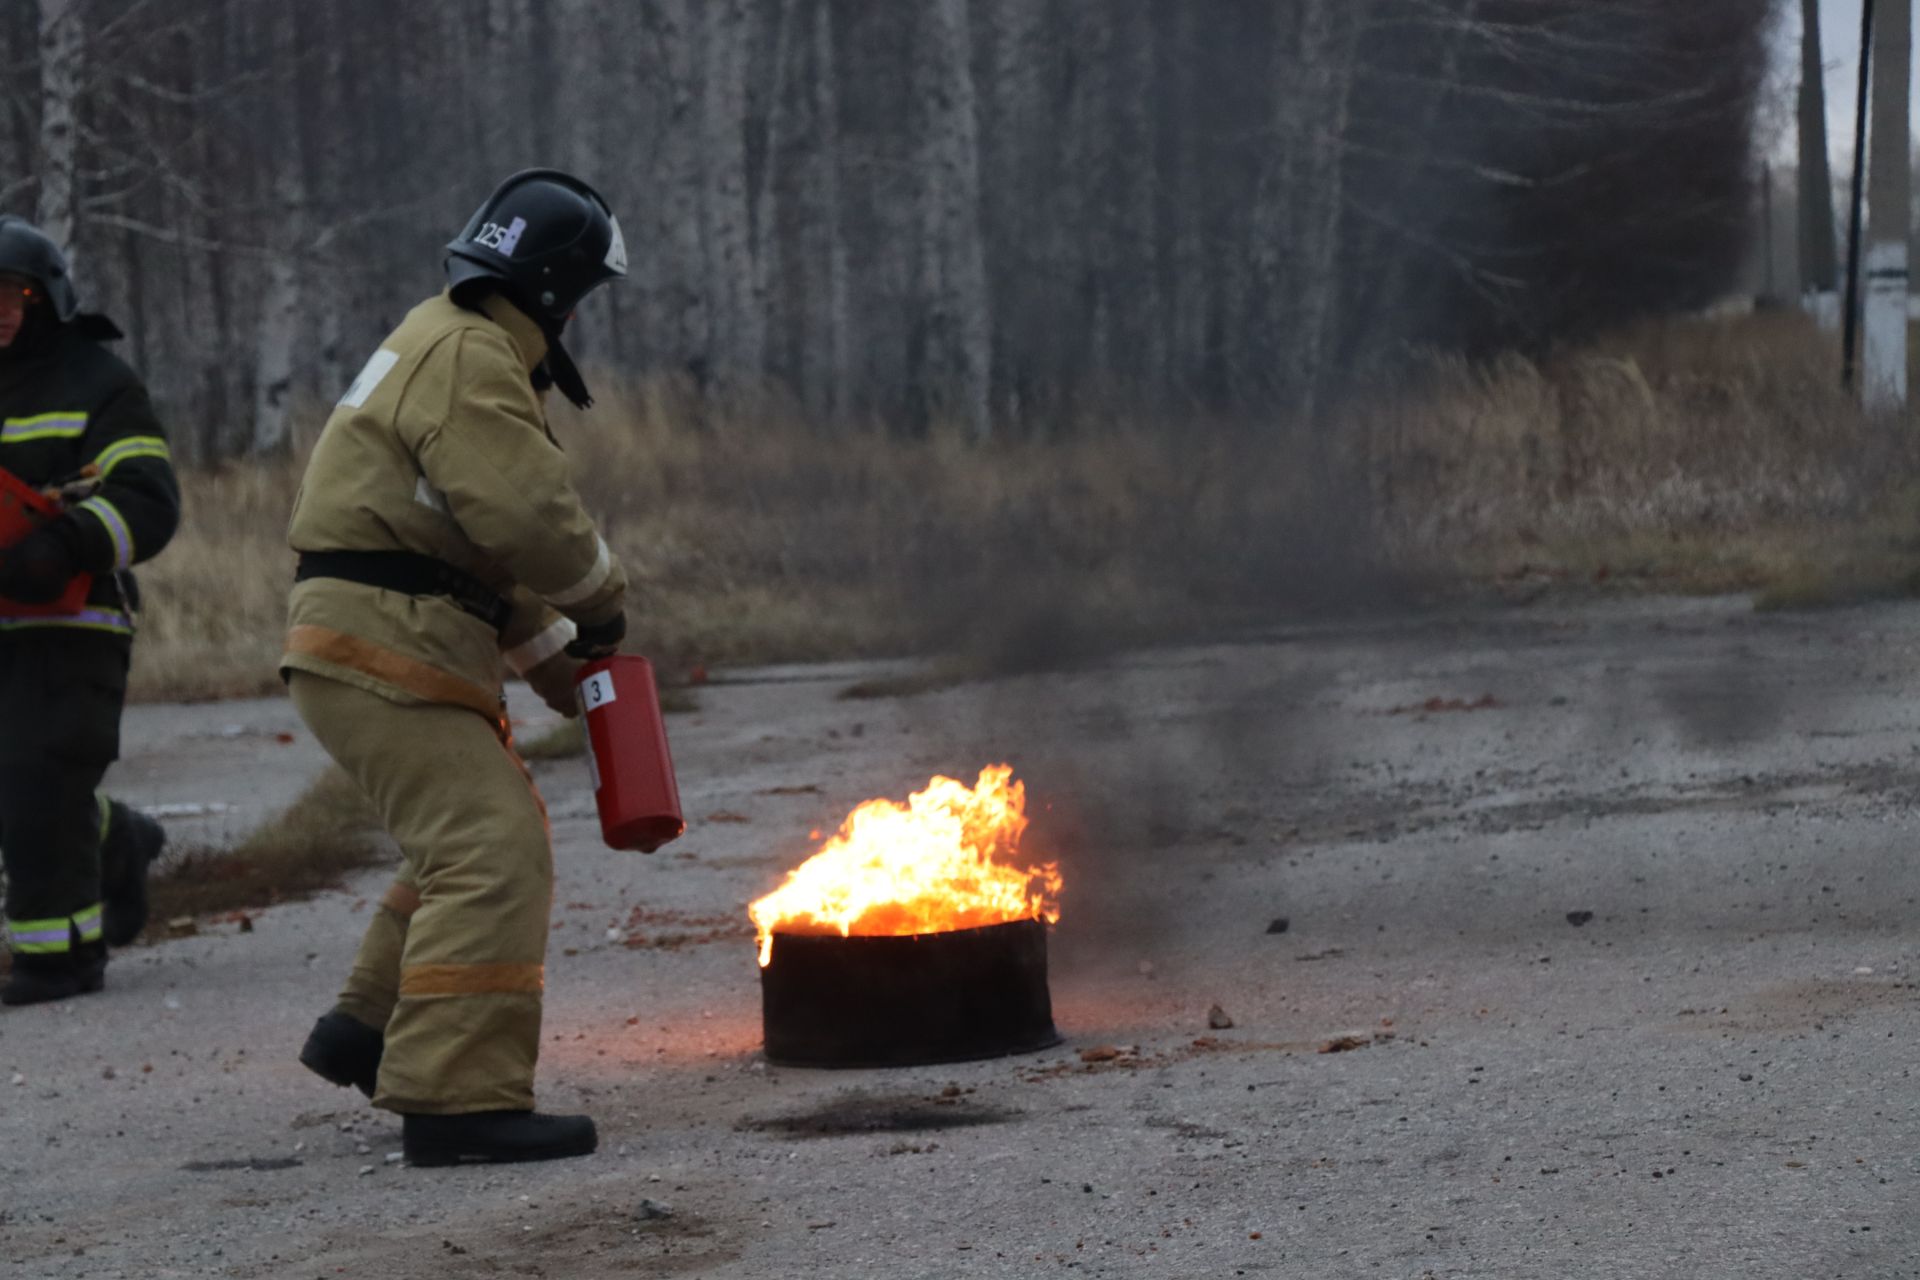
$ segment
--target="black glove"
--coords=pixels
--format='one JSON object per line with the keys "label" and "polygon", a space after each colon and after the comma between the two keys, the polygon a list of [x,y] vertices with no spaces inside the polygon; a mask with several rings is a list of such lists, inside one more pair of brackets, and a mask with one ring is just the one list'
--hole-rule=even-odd
{"label": "black glove", "polygon": [[578,623],[576,637],[565,648],[566,655],[581,660],[590,660],[612,656],[618,652],[619,646],[626,634],[627,625],[624,613],[617,613],[608,619],[592,624]]}
{"label": "black glove", "polygon": [[49,603],[59,598],[78,570],[78,530],[65,521],[56,521],[38,529],[19,542],[0,551],[0,596],[25,604],[36,605]]}

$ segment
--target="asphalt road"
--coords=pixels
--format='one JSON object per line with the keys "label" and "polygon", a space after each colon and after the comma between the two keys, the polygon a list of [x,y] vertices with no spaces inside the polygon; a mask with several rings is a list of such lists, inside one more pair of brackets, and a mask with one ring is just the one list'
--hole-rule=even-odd
{"label": "asphalt road", "polygon": [[[560,861],[542,1074],[543,1105],[594,1113],[604,1141],[595,1158],[520,1168],[413,1170],[397,1162],[398,1122],[307,1075],[292,1059],[308,1023],[326,1007],[382,879],[116,958],[104,996],[0,1016],[0,1274],[11,1277],[872,1276],[1888,1277],[1920,1275],[1920,1091],[1912,1078],[1920,1005],[1917,939],[1920,607],[1900,605],[1779,618],[1715,601],[1608,604],[1314,627],[890,700],[842,701],[856,668],[745,672],[671,725],[692,832],[650,859],[599,848],[582,764],[542,766]],[[770,1068],[760,1056],[757,973],[743,909],[854,803],[1002,759],[1028,781],[1041,841],[1066,867],[1065,916],[1052,938],[1053,995],[1065,1046],[1030,1057],[893,1072]],[[144,805],[202,806],[179,831],[238,830],[297,789],[319,758],[281,703],[138,709],[116,785]]]}

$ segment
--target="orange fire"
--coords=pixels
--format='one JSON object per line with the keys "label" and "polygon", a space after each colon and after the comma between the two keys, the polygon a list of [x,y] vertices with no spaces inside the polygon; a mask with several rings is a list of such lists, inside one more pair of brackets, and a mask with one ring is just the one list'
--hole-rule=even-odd
{"label": "orange fire", "polygon": [[937,775],[903,806],[882,798],[859,805],[820,850],[790,874],[780,889],[752,903],[748,911],[758,930],[760,965],[770,963],[774,933],[861,935],[909,935],[949,931],[1034,918],[1057,922],[1062,879],[1055,863],[1025,869],[1014,864],[1026,826],[1024,784],[1013,780],[1011,765],[985,767],[972,790],[957,780]]}

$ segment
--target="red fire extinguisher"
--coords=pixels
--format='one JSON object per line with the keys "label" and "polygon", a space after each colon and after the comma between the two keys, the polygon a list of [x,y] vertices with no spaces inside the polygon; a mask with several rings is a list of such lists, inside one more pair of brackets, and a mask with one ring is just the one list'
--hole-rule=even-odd
{"label": "red fire extinguisher", "polygon": [[[58,516],[63,508],[57,498],[32,487],[4,468],[0,468],[0,548],[10,546],[26,537],[44,522]],[[72,614],[81,610],[92,585],[91,575],[80,574],[73,577],[57,600],[37,605],[27,605],[0,598],[0,616],[27,617]]]}
{"label": "red fire extinguisher", "polygon": [[582,668],[577,688],[589,746],[588,757],[605,844],[612,848],[650,853],[682,834],[685,828],[653,671],[645,657],[616,656],[591,662]]}

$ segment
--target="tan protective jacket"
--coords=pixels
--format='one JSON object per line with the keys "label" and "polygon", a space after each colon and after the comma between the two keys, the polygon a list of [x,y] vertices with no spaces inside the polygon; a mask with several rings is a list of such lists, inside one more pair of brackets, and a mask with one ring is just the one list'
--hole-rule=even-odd
{"label": "tan protective jacket", "polygon": [[302,670],[357,686],[397,702],[465,705],[493,719],[500,715],[502,657],[521,674],[561,651],[578,623],[604,622],[623,607],[627,577],[581,504],[529,376],[546,355],[546,338],[535,322],[497,295],[486,300],[481,312],[458,306],[444,293],[415,307],[364,368],[325,424],[296,499],[288,537],[295,551],[410,551],[438,558],[476,576],[514,604],[513,618],[502,634],[442,596],[412,596],[336,579],[317,578],[296,584],[291,596],[284,668]]}

